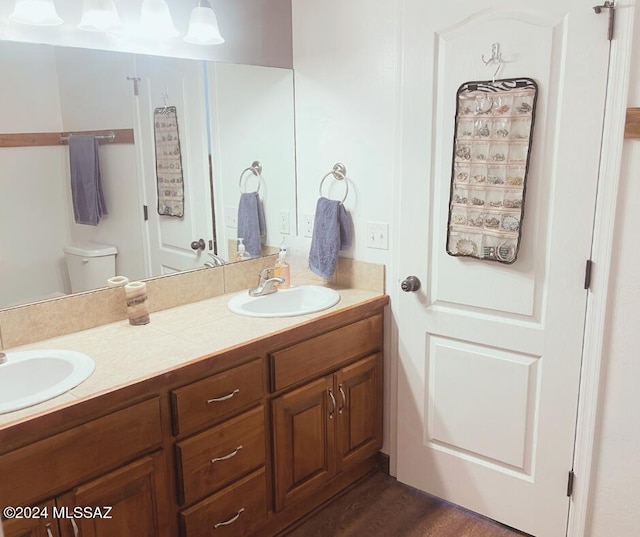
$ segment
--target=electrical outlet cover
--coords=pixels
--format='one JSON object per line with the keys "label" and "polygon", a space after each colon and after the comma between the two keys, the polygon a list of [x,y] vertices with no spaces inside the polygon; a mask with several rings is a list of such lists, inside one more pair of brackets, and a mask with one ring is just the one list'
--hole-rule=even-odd
{"label": "electrical outlet cover", "polygon": [[303,220],[302,224],[304,237],[312,237],[313,232],[314,218],[314,214],[303,214]]}
{"label": "electrical outlet cover", "polygon": [[285,210],[280,211],[279,225],[279,229],[281,234],[290,234],[290,212]]}

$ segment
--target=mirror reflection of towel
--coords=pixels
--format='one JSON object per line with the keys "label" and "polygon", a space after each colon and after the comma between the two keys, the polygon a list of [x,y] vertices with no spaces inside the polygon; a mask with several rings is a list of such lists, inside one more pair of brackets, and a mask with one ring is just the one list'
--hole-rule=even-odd
{"label": "mirror reflection of towel", "polygon": [[262,203],[257,192],[241,193],[238,210],[237,233],[238,238],[243,238],[246,251],[253,257],[258,257],[262,255],[262,239],[266,233],[266,226]]}
{"label": "mirror reflection of towel", "polygon": [[84,224],[96,226],[103,215],[108,214],[101,182],[98,142],[94,135],[72,135],[69,139],[70,173],[71,177],[71,188],[75,222],[79,224]]}
{"label": "mirror reflection of towel", "polygon": [[322,197],[318,199],[315,215],[313,232],[309,258],[309,268],[315,273],[327,280],[331,278],[336,268],[339,251],[347,249],[351,246],[351,220],[346,210],[340,201]]}

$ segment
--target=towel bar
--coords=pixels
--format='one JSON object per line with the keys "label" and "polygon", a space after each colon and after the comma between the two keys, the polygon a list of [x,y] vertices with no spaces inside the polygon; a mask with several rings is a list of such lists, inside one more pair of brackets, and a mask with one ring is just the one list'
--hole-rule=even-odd
{"label": "towel bar", "polygon": [[[114,132],[110,132],[109,134],[103,135],[94,135],[94,138],[100,140],[106,140],[110,142],[114,143],[116,139],[116,136]],[[61,136],[60,139],[60,143],[64,142],[65,141],[69,141],[71,135],[67,136]]]}
{"label": "towel bar", "polygon": [[244,169],[241,174],[239,180],[239,189],[241,193],[246,193],[243,189],[242,182],[245,173],[250,172],[255,176],[258,177],[258,186],[255,192],[259,192],[261,184],[262,177],[261,172],[262,174],[262,164],[258,161],[254,161],[250,167]]}
{"label": "towel bar", "polygon": [[333,167],[331,171],[324,175],[321,181],[319,189],[319,193],[322,198],[322,191],[323,185],[326,179],[331,175],[336,180],[345,182],[345,193],[343,198],[341,201],[343,204],[348,195],[349,191],[349,183],[346,174],[346,167],[341,163],[336,163]]}

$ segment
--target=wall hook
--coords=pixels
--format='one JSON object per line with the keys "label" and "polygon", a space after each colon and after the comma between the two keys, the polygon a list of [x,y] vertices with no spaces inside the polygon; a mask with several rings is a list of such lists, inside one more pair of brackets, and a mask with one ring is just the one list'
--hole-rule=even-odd
{"label": "wall hook", "polygon": [[492,83],[494,83],[497,75],[501,69],[504,63],[500,49],[500,43],[497,42],[492,44],[491,49],[491,57],[486,60],[483,53],[482,58],[483,63],[487,66],[491,64],[495,64],[497,65],[496,69],[493,74]]}
{"label": "wall hook", "polygon": [[163,101],[164,105],[164,111],[167,111],[168,105],[169,94],[168,90],[168,86],[165,86],[162,96]]}

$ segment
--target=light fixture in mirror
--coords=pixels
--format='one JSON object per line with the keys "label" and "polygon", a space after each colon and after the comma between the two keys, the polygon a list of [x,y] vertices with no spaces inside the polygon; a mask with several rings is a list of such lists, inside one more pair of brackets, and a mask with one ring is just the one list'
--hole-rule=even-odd
{"label": "light fixture in mirror", "polygon": [[179,34],[174,25],[168,5],[165,0],[143,0],[141,10],[141,20],[140,29],[142,36],[160,39],[175,37]]}
{"label": "light fixture in mirror", "polygon": [[13,11],[9,16],[10,21],[22,24],[41,26],[54,26],[62,24],[63,20],[58,15],[53,0],[16,0],[15,6]]}
{"label": "light fixture in mirror", "polygon": [[216,15],[209,1],[210,0],[204,0],[209,6],[203,6],[203,0],[199,0],[198,7],[194,8],[191,14],[189,26],[187,34],[184,38],[184,41],[195,44],[212,45],[224,43],[225,39],[221,36]]}
{"label": "light fixture in mirror", "polygon": [[105,32],[110,32],[119,30],[122,26],[116,7],[113,0],[84,0],[82,17],[77,27],[82,30],[88,31]]}

